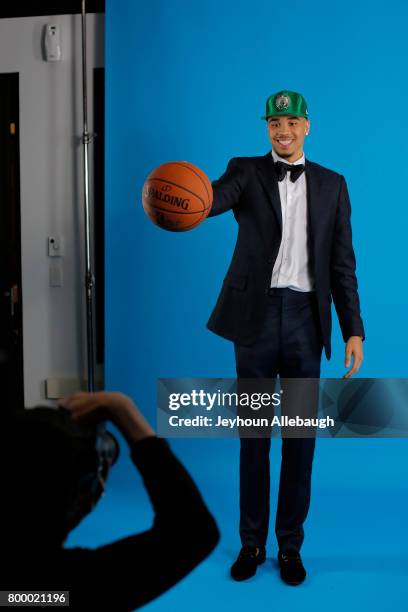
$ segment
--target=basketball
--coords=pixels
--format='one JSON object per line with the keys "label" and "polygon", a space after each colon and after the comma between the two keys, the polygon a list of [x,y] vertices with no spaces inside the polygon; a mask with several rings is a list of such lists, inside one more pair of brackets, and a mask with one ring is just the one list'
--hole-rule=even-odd
{"label": "basketball", "polygon": [[163,163],[150,173],[143,186],[142,195],[143,208],[147,215],[153,223],[161,228],[175,232],[186,231],[198,226],[208,215],[211,209],[213,198],[213,193],[211,183],[205,173],[191,163],[182,161]]}

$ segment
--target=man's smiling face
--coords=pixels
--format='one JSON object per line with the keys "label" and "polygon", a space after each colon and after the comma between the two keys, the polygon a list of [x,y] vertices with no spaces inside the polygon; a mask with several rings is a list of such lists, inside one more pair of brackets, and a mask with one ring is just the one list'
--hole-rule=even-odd
{"label": "man's smiling face", "polygon": [[310,128],[310,122],[303,117],[287,115],[275,115],[268,118],[268,133],[273,149],[280,157],[285,158],[289,162],[297,161],[303,155],[303,146],[305,137]]}

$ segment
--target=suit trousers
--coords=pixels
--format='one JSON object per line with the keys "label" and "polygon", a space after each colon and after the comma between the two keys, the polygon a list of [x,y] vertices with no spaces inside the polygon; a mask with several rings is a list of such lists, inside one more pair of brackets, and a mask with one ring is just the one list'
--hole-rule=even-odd
{"label": "suit trousers", "polygon": [[[234,344],[237,378],[297,378],[319,378],[323,342],[319,321],[315,292],[302,292],[289,289],[273,289],[269,290],[266,318],[260,335],[254,344],[247,346]],[[275,527],[278,546],[281,551],[300,550],[304,537],[303,525],[308,513],[310,502],[312,466],[315,446],[315,437],[305,438],[283,438],[279,491]],[[261,438],[240,438],[240,534],[242,545],[265,546],[269,527],[270,470],[269,455],[271,440],[270,436]]]}

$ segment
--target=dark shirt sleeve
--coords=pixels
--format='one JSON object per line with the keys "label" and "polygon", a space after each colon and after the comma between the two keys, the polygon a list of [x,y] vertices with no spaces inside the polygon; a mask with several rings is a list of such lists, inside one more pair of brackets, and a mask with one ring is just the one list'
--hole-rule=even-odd
{"label": "dark shirt sleeve", "polygon": [[347,187],[344,177],[341,177],[341,182],[337,208],[333,244],[331,258],[331,290],[343,337],[345,343],[352,336],[361,336],[364,341],[365,333],[361,317],[356,272],[356,261],[352,243],[351,214],[351,206]]}
{"label": "dark shirt sleeve", "polygon": [[210,217],[218,215],[234,208],[238,205],[241,194],[244,187],[246,178],[243,164],[239,162],[239,158],[232,158],[229,162],[225,173],[218,179],[212,182],[213,192],[213,202],[211,210],[208,216]]}
{"label": "dark shirt sleeve", "polygon": [[75,608],[90,609],[127,610],[138,608],[169,589],[185,576],[211,552],[219,540],[219,533],[215,522],[191,477],[171,450],[167,442],[154,436],[135,443],[131,448],[131,457],[142,477],[154,510],[154,521],[151,529],[95,549],[74,548],[62,551],[64,571],[71,582],[71,606]]}

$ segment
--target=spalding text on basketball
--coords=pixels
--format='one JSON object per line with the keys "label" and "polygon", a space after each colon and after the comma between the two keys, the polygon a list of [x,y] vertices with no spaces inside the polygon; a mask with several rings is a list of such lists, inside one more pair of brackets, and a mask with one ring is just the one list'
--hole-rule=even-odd
{"label": "spalding text on basketball", "polygon": [[144,196],[148,199],[153,199],[162,201],[170,204],[178,208],[181,208],[185,210],[189,208],[190,199],[178,197],[161,191],[150,186],[148,186]]}

